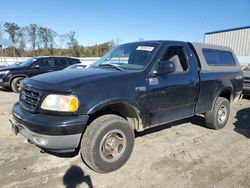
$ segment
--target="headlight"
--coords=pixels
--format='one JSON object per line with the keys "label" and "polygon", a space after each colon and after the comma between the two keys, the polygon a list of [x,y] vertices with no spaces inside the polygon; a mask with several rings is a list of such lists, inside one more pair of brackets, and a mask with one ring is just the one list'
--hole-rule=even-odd
{"label": "headlight", "polygon": [[9,71],[0,71],[0,75],[9,73]]}
{"label": "headlight", "polygon": [[64,95],[50,94],[44,99],[42,103],[41,108],[45,110],[57,111],[66,112],[73,112],[77,111],[79,103],[77,97],[72,95]]}

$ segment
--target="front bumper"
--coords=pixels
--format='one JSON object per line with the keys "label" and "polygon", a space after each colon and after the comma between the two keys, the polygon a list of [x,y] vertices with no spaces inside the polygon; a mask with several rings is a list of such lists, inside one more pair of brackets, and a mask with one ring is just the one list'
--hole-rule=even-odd
{"label": "front bumper", "polygon": [[10,83],[9,85],[9,82],[5,82],[1,77],[0,79],[0,86],[9,87]]}
{"label": "front bumper", "polygon": [[26,111],[20,107],[19,103],[16,103],[13,107],[12,113],[14,118],[11,121],[13,131],[21,134],[25,137],[31,142],[37,146],[43,149],[55,152],[70,152],[75,150],[79,145],[82,133],[87,125],[88,117],[87,115],[75,116],[65,116],[42,114],[43,113],[33,114]]}

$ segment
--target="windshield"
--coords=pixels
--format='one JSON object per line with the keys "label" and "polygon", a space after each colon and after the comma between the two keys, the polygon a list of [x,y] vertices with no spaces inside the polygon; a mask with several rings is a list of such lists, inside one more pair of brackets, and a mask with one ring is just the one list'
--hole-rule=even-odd
{"label": "windshield", "polygon": [[158,43],[133,43],[129,44],[125,44],[117,47],[113,49],[105,55],[99,60],[93,64],[93,67],[102,67],[115,68],[119,70],[125,70],[123,69],[130,70],[140,70],[144,69],[149,62],[153,56],[159,45]]}
{"label": "windshield", "polygon": [[242,71],[250,71],[250,64],[248,65],[242,69],[244,70]]}
{"label": "windshield", "polygon": [[36,62],[37,58],[30,58],[32,59],[27,59],[27,60],[23,62],[18,62],[14,64],[17,66],[23,66],[21,67],[30,66],[35,60]]}

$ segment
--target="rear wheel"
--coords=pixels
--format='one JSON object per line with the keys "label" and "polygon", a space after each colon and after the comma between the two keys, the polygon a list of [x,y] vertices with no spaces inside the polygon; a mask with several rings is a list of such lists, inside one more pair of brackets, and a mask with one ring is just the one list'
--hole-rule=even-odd
{"label": "rear wheel", "polygon": [[83,160],[89,167],[95,171],[102,173],[107,173],[115,170],[119,168],[124,165],[129,158],[132,152],[134,144],[134,132],[127,121],[123,118],[116,115],[103,115],[92,122],[87,128],[83,135],[81,143],[81,155]]}
{"label": "rear wheel", "polygon": [[226,124],[228,120],[230,112],[230,104],[228,100],[224,98],[220,97],[218,97],[212,110],[213,111],[206,112],[205,115],[206,125],[208,128],[215,129],[219,129],[223,128]]}
{"label": "rear wheel", "polygon": [[11,87],[12,91],[16,92],[14,93],[19,93],[21,89],[22,85],[23,87],[23,82],[24,78],[22,77],[16,77],[18,78],[14,78],[11,83]]}

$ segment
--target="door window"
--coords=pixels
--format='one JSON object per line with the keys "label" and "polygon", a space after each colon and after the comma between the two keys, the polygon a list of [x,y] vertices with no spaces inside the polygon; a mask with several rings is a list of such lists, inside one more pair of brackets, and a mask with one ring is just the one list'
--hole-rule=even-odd
{"label": "door window", "polygon": [[186,55],[184,49],[184,47],[180,46],[171,46],[170,48],[169,46],[163,57],[161,60],[162,61],[170,61],[174,63],[176,67],[176,71],[174,72],[184,72],[188,70],[188,65]]}
{"label": "door window", "polygon": [[49,67],[51,63],[51,60],[49,59],[42,59],[33,66],[37,66],[41,68]]}

